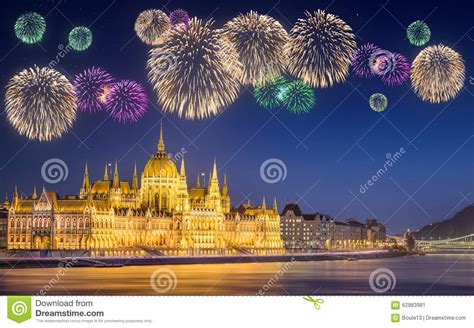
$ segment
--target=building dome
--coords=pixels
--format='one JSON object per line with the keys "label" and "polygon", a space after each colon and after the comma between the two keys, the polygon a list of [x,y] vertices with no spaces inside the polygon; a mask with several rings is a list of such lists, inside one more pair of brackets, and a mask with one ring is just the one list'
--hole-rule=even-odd
{"label": "building dome", "polygon": [[178,172],[177,168],[175,164],[168,156],[165,151],[162,129],[161,127],[160,132],[160,137],[158,145],[158,152],[151,157],[145,166],[143,173],[143,177],[150,177],[173,178],[178,178]]}
{"label": "building dome", "polygon": [[151,177],[172,178],[178,178],[178,172],[175,163],[165,154],[160,152],[153,155],[149,160],[145,166],[143,173],[143,177]]}

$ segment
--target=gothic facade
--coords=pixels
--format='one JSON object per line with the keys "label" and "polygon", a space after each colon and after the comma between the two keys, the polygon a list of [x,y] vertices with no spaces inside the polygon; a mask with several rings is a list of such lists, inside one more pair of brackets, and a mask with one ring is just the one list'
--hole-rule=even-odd
{"label": "gothic facade", "polygon": [[264,199],[261,206],[242,205],[238,208],[232,208],[225,175],[222,188],[219,185],[216,161],[207,186],[201,186],[199,176],[194,187],[189,189],[183,157],[179,171],[170,157],[166,154],[162,131],[160,131],[160,138],[157,152],[151,156],[142,173],[140,187],[136,165],[131,184],[127,181],[120,180],[118,167],[116,162],[113,177],[109,178],[107,167],[102,179],[90,183],[87,165],[79,195],[59,197],[57,193],[45,190],[38,196],[35,190],[30,198],[19,197],[16,189],[12,200],[8,207],[8,249],[63,250],[116,250],[145,248],[168,254],[179,254],[191,250],[226,250],[231,253],[240,249],[251,249],[269,253],[282,251],[283,245],[280,235],[280,218],[275,200],[273,209],[268,209]]}

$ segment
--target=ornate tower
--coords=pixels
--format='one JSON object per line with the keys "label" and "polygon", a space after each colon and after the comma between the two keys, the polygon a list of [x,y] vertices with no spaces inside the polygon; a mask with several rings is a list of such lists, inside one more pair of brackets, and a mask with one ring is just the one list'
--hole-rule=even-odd
{"label": "ornate tower", "polygon": [[185,168],[184,158],[183,156],[181,163],[179,182],[178,186],[177,199],[177,203],[175,209],[178,211],[188,211],[190,207],[188,193],[187,181],[186,177]]}
{"label": "ornate tower", "polygon": [[113,176],[112,187],[110,191],[110,195],[111,205],[114,207],[119,207],[121,204],[121,191],[120,184],[117,161],[115,161],[114,175]]}
{"label": "ornate tower", "polygon": [[214,163],[212,172],[208,187],[208,193],[206,196],[206,207],[213,209],[217,211],[222,211],[221,202],[221,193],[220,193],[218,180],[217,173],[217,169],[216,160],[214,160]]}
{"label": "ornate tower", "polygon": [[226,173],[224,176],[224,180],[222,189],[221,202],[222,208],[224,213],[229,213],[230,211],[230,198],[228,194],[227,177]]}
{"label": "ornate tower", "polygon": [[88,166],[86,162],[85,167],[83,181],[82,186],[80,190],[80,198],[87,198],[88,195],[91,189],[90,184],[88,172]]}

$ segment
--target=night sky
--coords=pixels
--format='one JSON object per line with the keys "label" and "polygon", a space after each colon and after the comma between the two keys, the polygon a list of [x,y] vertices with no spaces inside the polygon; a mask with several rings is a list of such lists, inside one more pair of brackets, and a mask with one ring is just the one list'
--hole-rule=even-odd
{"label": "night sky", "polygon": [[[142,170],[151,153],[156,151],[160,122],[163,121],[167,153],[185,150],[188,185],[193,185],[199,172],[209,172],[213,159],[217,159],[220,181],[226,171],[233,206],[248,199],[257,204],[266,196],[268,206],[276,195],[281,210],[285,202],[298,200],[304,212],[323,212],[339,219],[374,217],[387,224],[389,231],[397,234],[407,227],[416,228],[429,223],[451,217],[474,200],[474,119],[474,32],[472,17],[474,6],[473,1],[391,1],[383,8],[384,1],[157,1],[66,1],[54,9],[58,1],[3,1],[0,22],[0,82],[3,90],[12,75],[34,64],[45,66],[56,57],[59,44],[66,45],[68,33],[74,26],[91,25],[93,40],[92,47],[83,52],[69,52],[55,68],[70,78],[93,65],[102,67],[119,79],[133,79],[145,85],[153,104],[143,120],[135,124],[124,125],[113,121],[104,113],[93,114],[79,113],[72,131],[60,139],[48,143],[30,142],[16,133],[3,116],[4,90],[1,94],[2,114],[0,121],[0,192],[12,194],[15,183],[23,194],[30,195],[34,185],[57,191],[62,195],[78,193],[86,160],[92,179],[103,176],[104,164],[118,160],[121,179],[131,179],[134,162]],[[309,115],[294,115],[284,111],[271,112],[257,106],[250,90],[243,89],[241,97],[220,116],[202,121],[188,121],[172,115],[164,116],[156,105],[156,97],[147,79],[146,63],[149,47],[136,38],[133,28],[135,19],[142,10],[156,8],[167,12],[181,7],[202,20],[213,16],[217,28],[238,14],[254,10],[275,17],[288,31],[305,10],[325,9],[338,15],[356,31],[358,45],[370,41],[387,50],[400,52],[412,61],[423,47],[411,46],[406,38],[405,27],[415,20],[425,20],[431,29],[432,35],[428,45],[443,43],[461,54],[466,64],[466,86],[455,99],[447,103],[434,105],[423,102],[410,90],[410,83],[399,87],[386,87],[378,79],[366,80],[351,76],[347,82],[330,88],[316,90],[317,105]],[[13,31],[14,22],[20,14],[32,10],[46,16],[47,30],[41,43],[36,45],[20,44]],[[41,177],[41,165],[50,158],[60,158],[67,163],[69,174],[66,181],[53,185],[45,184]],[[273,184],[265,183],[260,176],[260,166],[266,159],[281,159],[287,167],[286,180]],[[384,165],[387,153],[395,154],[402,146],[406,153],[366,193],[360,194],[360,187]],[[368,107],[368,97],[377,91],[388,96],[389,106],[385,113],[375,113]]]}

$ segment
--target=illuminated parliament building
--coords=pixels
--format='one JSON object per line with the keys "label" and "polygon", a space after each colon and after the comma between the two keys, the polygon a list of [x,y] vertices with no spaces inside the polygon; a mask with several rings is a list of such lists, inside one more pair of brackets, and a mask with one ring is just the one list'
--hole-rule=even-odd
{"label": "illuminated parliament building", "polygon": [[260,206],[242,205],[238,208],[231,208],[226,176],[220,189],[215,160],[209,181],[206,186],[200,186],[199,175],[195,187],[189,189],[183,157],[179,171],[171,158],[167,155],[161,129],[157,152],[153,154],[145,166],[139,183],[136,166],[131,183],[120,179],[116,163],[113,177],[109,178],[107,165],[103,178],[90,183],[87,165],[79,195],[61,197],[55,192],[43,190],[39,196],[34,192],[30,198],[19,197],[17,190],[8,206],[8,249],[43,250],[110,250],[109,254],[114,254],[113,250],[137,249],[142,248],[157,250],[163,254],[186,254],[222,250],[227,254],[247,249],[269,253],[283,251],[283,243],[280,236],[280,218],[275,200],[272,209],[266,207],[265,198]]}

